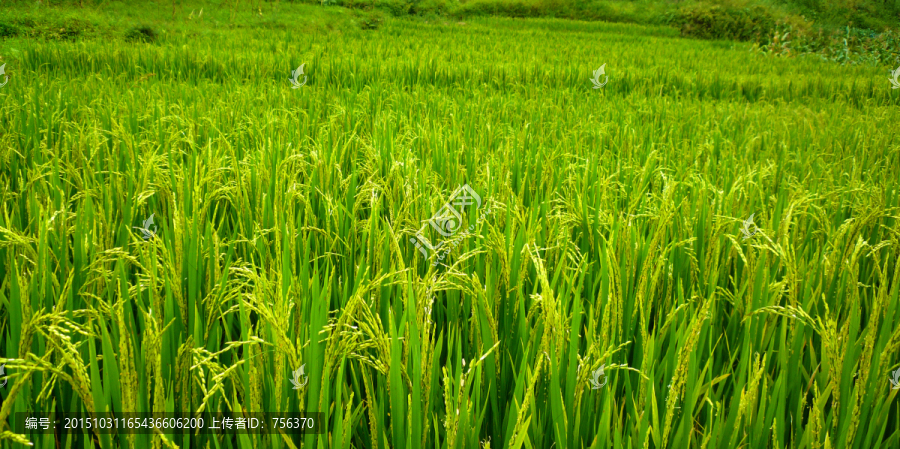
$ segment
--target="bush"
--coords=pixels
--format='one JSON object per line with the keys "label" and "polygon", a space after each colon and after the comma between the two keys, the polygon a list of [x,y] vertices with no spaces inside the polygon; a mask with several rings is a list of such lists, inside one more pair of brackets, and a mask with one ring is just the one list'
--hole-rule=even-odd
{"label": "bush", "polygon": [[0,22],[0,38],[14,37],[18,36],[28,38],[43,38],[51,40],[73,40],[83,37],[96,35],[98,28],[96,24],[77,18],[71,17],[55,18],[37,21],[28,17],[12,17],[7,20]]}
{"label": "bush", "polygon": [[87,21],[80,19],[69,17],[57,22],[52,22],[36,25],[33,31],[52,40],[59,40],[72,41],[82,37],[92,35],[97,29],[96,25]]}
{"label": "bush", "polygon": [[395,17],[404,16],[410,14],[410,11],[412,4],[404,0],[381,0],[377,2],[377,7],[384,10],[388,11],[391,15]]}
{"label": "bush", "polygon": [[371,11],[357,13],[358,23],[361,29],[366,30],[374,30],[380,27],[384,20],[384,13],[378,10],[369,10]]}
{"label": "bush", "polygon": [[8,23],[0,22],[0,38],[5,38],[18,36],[19,32],[18,28],[13,25]]}
{"label": "bush", "polygon": [[773,33],[776,23],[774,19],[763,7],[757,6],[749,8],[736,8],[716,6],[700,5],[684,9],[673,15],[671,24],[679,26],[682,36],[694,37],[704,39],[725,39],[741,41],[758,41],[768,39]]}
{"label": "bush", "polygon": [[485,16],[496,15],[508,17],[523,18],[534,17],[551,16],[550,11],[541,7],[537,4],[518,0],[474,0],[461,5],[459,12],[460,17],[473,16]]}
{"label": "bush", "polygon": [[842,64],[852,64],[865,63],[875,65],[887,65],[893,68],[900,60],[900,33],[890,30],[878,33],[865,29],[847,27],[828,31],[821,28],[817,30],[786,22],[778,24],[768,44],[757,45],[756,50],[764,54],[777,56],[816,55],[824,59]]}
{"label": "bush", "polygon": [[127,41],[154,42],[157,38],[158,34],[154,29],[148,26],[139,26],[131,29],[127,32],[125,36]]}

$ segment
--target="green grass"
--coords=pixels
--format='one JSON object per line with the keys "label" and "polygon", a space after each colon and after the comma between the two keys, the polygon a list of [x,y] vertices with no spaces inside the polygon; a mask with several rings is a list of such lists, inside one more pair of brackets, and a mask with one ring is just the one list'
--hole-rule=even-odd
{"label": "green grass", "polygon": [[[457,21],[386,19],[377,30],[364,30],[359,17],[344,9],[265,3],[262,16],[248,6],[209,8],[189,21],[186,5],[176,16],[154,4],[130,10],[15,8],[2,14],[84,18],[102,25],[96,35],[13,37],[0,41],[0,55],[11,80],[0,92],[0,359],[6,365],[10,383],[0,391],[0,447],[56,447],[311,448],[894,448],[900,445],[900,407],[888,375],[900,366],[900,225],[896,219],[900,202],[900,91],[890,89],[887,66],[842,66],[809,58],[780,59],[752,53],[749,44],[679,39],[675,30],[642,25],[486,18]],[[324,434],[303,436],[13,434],[18,412],[107,411],[321,412]],[[492,210],[460,243],[439,268],[433,268],[409,241],[458,186],[468,183]],[[590,73],[605,62],[610,82],[600,90],[591,90]],[[291,90],[287,77],[304,62],[309,83]],[[145,241],[136,229],[154,213],[158,237]],[[761,233],[744,241],[740,223],[753,213]],[[304,364],[309,379],[303,390],[292,390],[291,372]],[[609,384],[591,391],[591,372],[604,364]],[[129,30],[147,25],[159,32],[151,43],[136,39]]]}

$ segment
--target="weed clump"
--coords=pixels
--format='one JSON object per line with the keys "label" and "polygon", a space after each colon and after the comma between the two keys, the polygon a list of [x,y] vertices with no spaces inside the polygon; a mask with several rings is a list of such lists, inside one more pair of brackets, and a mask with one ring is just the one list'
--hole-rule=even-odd
{"label": "weed clump", "polygon": [[8,23],[0,22],[0,38],[5,38],[14,37],[18,35],[19,31],[17,27],[12,24]]}
{"label": "weed clump", "polygon": [[724,39],[742,41],[759,41],[770,37],[776,25],[776,21],[765,8],[758,6],[747,8],[737,8],[717,6],[698,5],[684,9],[672,15],[670,23],[680,28],[682,36],[704,39]]}
{"label": "weed clump", "polygon": [[364,13],[360,13],[357,15],[358,19],[358,23],[361,29],[366,30],[375,30],[379,28],[382,24],[384,20],[384,15],[381,11],[375,10],[371,10]]}
{"label": "weed clump", "polygon": [[56,41],[73,41],[80,38],[96,35],[99,27],[94,23],[80,19],[71,17],[36,20],[28,17],[12,17],[0,22],[0,38],[22,37],[27,38],[39,38]]}
{"label": "weed clump", "polygon": [[855,64],[886,65],[894,67],[900,58],[900,33],[893,30],[886,30],[880,33],[865,29],[855,28],[847,26],[841,29],[815,29],[803,23],[792,23],[784,21],[778,23],[770,38],[764,43],[759,43],[753,47],[757,52],[769,55],[787,57],[802,55],[813,55],[825,60],[843,64]]}
{"label": "weed clump", "polygon": [[127,41],[136,42],[144,42],[149,43],[157,41],[158,33],[154,29],[148,26],[140,26],[131,28],[125,35]]}

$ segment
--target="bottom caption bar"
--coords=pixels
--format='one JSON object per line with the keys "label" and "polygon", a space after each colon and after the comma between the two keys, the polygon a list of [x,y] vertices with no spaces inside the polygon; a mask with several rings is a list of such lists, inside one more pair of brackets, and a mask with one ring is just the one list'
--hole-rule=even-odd
{"label": "bottom caption bar", "polygon": [[169,434],[237,434],[241,433],[254,434],[274,433],[297,434],[324,434],[325,423],[321,422],[322,412],[294,413],[244,413],[240,414],[180,413],[31,413],[15,413],[14,432],[22,434],[47,433],[152,434],[156,433]]}

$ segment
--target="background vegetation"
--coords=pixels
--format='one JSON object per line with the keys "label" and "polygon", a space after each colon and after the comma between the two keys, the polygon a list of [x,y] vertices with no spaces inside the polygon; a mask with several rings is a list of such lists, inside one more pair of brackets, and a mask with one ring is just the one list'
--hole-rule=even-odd
{"label": "background vegetation", "polygon": [[[174,12],[155,4],[85,3],[84,7],[25,3],[2,7],[0,54],[10,80],[0,91],[0,349],[10,382],[0,393],[0,446],[58,447],[347,448],[891,448],[900,446],[900,407],[889,377],[900,365],[900,269],[898,265],[900,185],[900,98],[887,79],[897,54],[852,65],[822,57],[791,58],[775,45],[683,38],[678,28],[645,24],[450,16],[396,18],[376,12],[286,3],[175,4]],[[18,411],[319,411],[327,432],[318,436],[57,435],[12,433]],[[437,269],[424,260],[408,240],[463,182],[473,187],[492,211]],[[135,228],[154,213],[158,237],[145,241]],[[587,78],[604,62],[610,83],[595,91]],[[289,72],[304,62],[309,82],[290,90]],[[288,378],[302,364],[309,377],[305,389],[293,390]],[[738,228],[753,213],[760,232],[745,241]],[[588,379],[603,364],[609,382],[592,391]]]}

